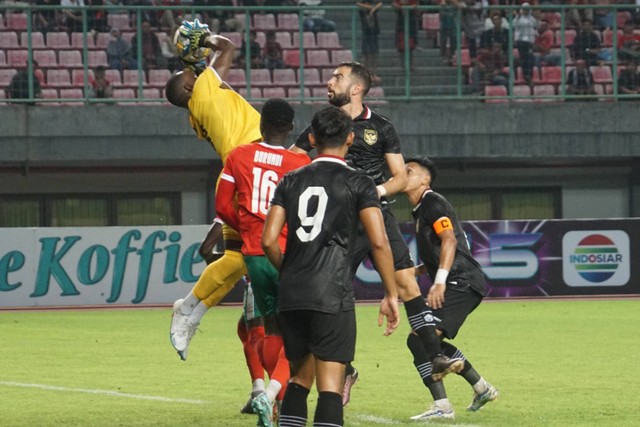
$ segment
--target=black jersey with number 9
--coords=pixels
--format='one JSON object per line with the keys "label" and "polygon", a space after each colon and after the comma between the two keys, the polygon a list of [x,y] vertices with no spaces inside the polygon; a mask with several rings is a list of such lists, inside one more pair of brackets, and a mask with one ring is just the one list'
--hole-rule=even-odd
{"label": "black jersey with number 9", "polygon": [[380,206],[374,181],[363,172],[349,167],[341,158],[320,156],[311,164],[286,174],[277,187],[271,203],[285,208],[288,233],[283,263],[280,271],[279,310],[286,311],[303,309],[331,313],[354,308],[353,275],[351,264],[350,247],[357,233],[360,211],[367,208]]}

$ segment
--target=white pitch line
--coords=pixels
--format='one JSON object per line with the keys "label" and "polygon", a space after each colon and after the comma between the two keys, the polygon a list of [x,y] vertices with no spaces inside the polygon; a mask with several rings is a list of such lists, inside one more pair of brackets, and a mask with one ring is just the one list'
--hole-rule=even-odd
{"label": "white pitch line", "polygon": [[175,403],[200,404],[210,403],[209,401],[192,399],[170,398],[165,397],[123,393],[115,391],[95,389],[86,389],[65,387],[42,384],[36,384],[1,381],[0,380],[0,385],[9,386],[31,388],[36,388],[44,390],[75,392],[84,393],[105,395],[117,397],[123,397],[136,399],[157,401]]}
{"label": "white pitch line", "polygon": [[[398,420],[377,416],[369,414],[358,414],[355,418],[360,421],[371,423],[386,425],[394,425],[405,424]],[[471,424],[452,424],[446,423],[448,424],[440,424],[449,427],[480,427],[479,425]],[[419,424],[422,422],[420,420],[416,421],[411,420],[407,420],[407,423],[415,424]]]}

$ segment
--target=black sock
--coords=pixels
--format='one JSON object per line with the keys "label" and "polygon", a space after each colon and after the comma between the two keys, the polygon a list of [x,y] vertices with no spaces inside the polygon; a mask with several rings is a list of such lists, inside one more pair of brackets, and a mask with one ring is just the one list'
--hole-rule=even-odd
{"label": "black sock", "polygon": [[351,362],[350,362],[348,363],[347,363],[345,371],[345,377],[351,375],[355,372],[355,368],[353,366]]}
{"label": "black sock", "polygon": [[318,425],[327,426],[343,426],[343,413],[342,396],[338,393],[322,391],[323,392],[319,392],[317,404],[314,419],[314,426]]}
{"label": "black sock", "polygon": [[457,374],[464,378],[469,384],[473,386],[479,381],[481,377],[477,371],[473,367],[460,350],[452,344],[444,340],[441,344],[444,354],[451,358],[460,358],[464,359],[464,368]]}
{"label": "black sock", "polygon": [[435,321],[431,310],[426,303],[423,297],[420,296],[404,303],[407,316],[411,327],[420,339],[428,355],[430,361],[437,355],[442,353],[439,336],[436,335]]}
{"label": "black sock", "polygon": [[279,421],[279,425],[282,427],[298,427],[306,425],[307,417],[307,397],[310,390],[296,383],[289,382],[283,399]]}
{"label": "black sock", "polygon": [[432,367],[431,362],[418,336],[410,333],[407,340],[407,344],[414,358],[413,362],[426,387],[428,388],[434,400],[446,399],[447,397],[443,381],[434,382],[431,375],[432,371]]}

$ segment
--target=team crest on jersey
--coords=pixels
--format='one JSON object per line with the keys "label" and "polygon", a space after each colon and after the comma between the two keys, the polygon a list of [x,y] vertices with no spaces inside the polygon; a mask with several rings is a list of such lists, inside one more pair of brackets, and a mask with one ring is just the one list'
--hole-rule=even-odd
{"label": "team crest on jersey", "polygon": [[376,143],[378,139],[378,133],[376,130],[370,129],[365,129],[364,132],[364,140],[368,145],[372,145]]}

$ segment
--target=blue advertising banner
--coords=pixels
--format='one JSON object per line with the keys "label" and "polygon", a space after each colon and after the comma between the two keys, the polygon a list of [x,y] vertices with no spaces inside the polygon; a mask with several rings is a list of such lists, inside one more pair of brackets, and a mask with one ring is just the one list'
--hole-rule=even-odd
{"label": "blue advertising banner", "polygon": [[[640,219],[606,219],[598,220],[487,221],[462,222],[472,253],[487,275],[488,297],[526,297],[622,294],[640,294],[640,266],[631,260],[639,258]],[[366,261],[359,269],[354,283],[357,299],[378,299],[382,297],[381,284],[375,280],[376,274],[370,262]],[[409,223],[400,225],[415,262],[419,262],[415,245],[414,225]],[[426,292],[431,283],[427,276],[418,278],[421,289]]]}

